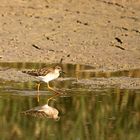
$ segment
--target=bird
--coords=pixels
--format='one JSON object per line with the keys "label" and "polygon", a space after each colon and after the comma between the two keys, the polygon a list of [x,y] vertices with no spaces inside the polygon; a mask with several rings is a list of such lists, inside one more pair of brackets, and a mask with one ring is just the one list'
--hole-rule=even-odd
{"label": "bird", "polygon": [[38,90],[37,100],[39,103],[39,90],[41,82],[43,82],[47,83],[48,90],[49,89],[53,91],[57,94],[59,94],[61,93],[55,90],[51,87],[50,88],[49,82],[56,79],[60,76],[61,73],[64,73],[61,66],[57,65],[53,67],[46,67],[39,69],[27,71],[22,71],[22,72],[32,76],[34,76],[38,78],[40,82],[38,83],[37,84],[37,92]]}

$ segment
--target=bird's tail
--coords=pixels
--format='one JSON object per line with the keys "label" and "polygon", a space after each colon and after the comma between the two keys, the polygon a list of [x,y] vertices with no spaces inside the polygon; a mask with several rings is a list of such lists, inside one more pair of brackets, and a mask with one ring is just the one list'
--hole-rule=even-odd
{"label": "bird's tail", "polygon": [[34,76],[38,76],[38,73],[35,71],[28,71],[25,70],[21,72],[24,73]]}

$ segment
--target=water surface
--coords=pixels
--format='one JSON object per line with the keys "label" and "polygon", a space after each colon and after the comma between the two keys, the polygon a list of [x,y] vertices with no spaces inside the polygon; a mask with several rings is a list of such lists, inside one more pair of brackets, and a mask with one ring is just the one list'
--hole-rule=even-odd
{"label": "water surface", "polygon": [[[63,80],[52,82],[51,86],[55,85],[57,89],[60,89],[66,93],[56,98],[55,97],[56,101],[51,101],[49,105],[57,109],[59,112],[60,119],[57,121],[47,118],[41,118],[29,116],[26,116],[19,114],[23,111],[33,108],[37,106],[46,104],[47,100],[52,94],[51,92],[47,90],[46,84],[42,84],[40,94],[41,94],[39,104],[36,99],[36,89],[35,82],[31,81],[27,82],[22,82],[6,81],[0,80],[0,119],[1,120],[0,127],[0,139],[3,140],[15,139],[22,140],[45,140],[43,139],[52,140],[94,140],[122,140],[126,139],[131,140],[139,140],[140,138],[139,129],[140,131],[140,90],[125,89],[113,88],[101,88],[89,89],[84,85],[73,84],[73,81],[76,82],[77,74],[76,70],[81,72],[78,74],[78,78],[87,79],[94,77],[122,77],[122,76],[138,78],[140,77],[140,71],[136,70],[113,72],[106,73],[104,72],[96,72],[94,68],[90,66],[78,65],[64,64],[63,67],[67,74],[68,80]],[[42,67],[47,64],[29,63],[0,63],[1,68],[14,68],[18,70],[27,69],[34,69]]]}

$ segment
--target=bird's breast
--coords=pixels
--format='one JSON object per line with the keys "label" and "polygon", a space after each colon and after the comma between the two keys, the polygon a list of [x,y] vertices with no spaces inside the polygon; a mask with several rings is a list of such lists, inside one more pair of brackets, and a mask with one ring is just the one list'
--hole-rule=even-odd
{"label": "bird's breast", "polygon": [[57,74],[50,73],[45,76],[38,76],[39,80],[46,82],[46,83],[55,79],[59,77],[59,74],[55,73]]}

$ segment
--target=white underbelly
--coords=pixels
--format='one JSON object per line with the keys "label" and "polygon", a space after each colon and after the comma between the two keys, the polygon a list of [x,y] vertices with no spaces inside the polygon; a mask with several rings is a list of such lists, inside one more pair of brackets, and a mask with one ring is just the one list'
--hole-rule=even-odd
{"label": "white underbelly", "polygon": [[38,76],[38,79],[41,81],[48,83],[48,82],[53,80],[59,77],[59,73],[58,75],[54,74],[56,75],[50,74],[45,75],[47,76]]}

